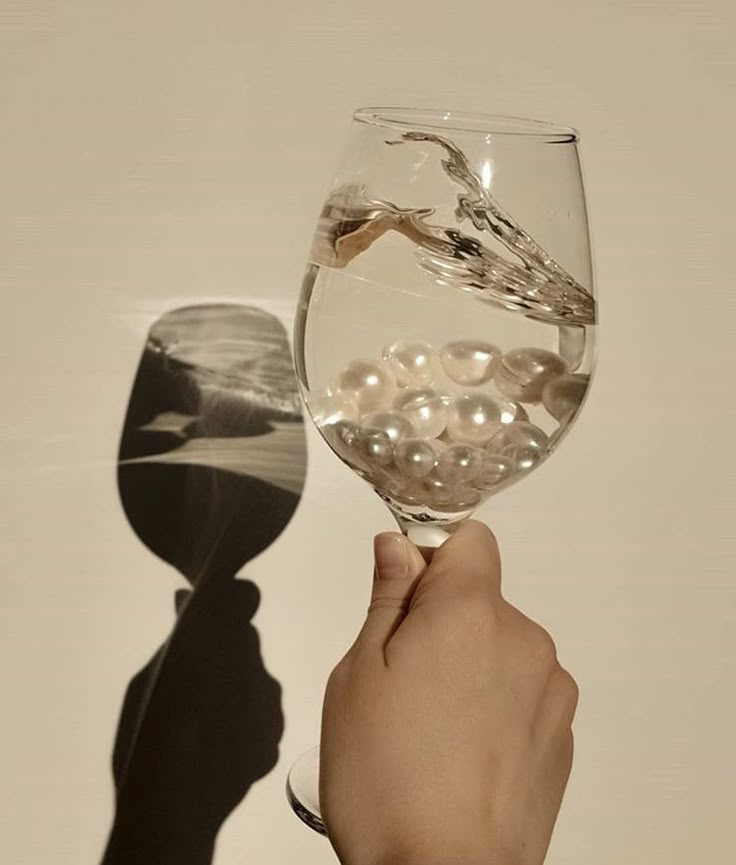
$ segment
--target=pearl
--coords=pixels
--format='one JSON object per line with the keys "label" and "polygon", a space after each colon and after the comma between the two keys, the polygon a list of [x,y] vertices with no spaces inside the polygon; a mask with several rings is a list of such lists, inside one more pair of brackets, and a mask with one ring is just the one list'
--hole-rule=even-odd
{"label": "pearl", "polygon": [[434,473],[420,481],[421,496],[423,496],[423,502],[428,506],[443,511],[453,511],[466,510],[476,507],[480,501],[480,494],[475,490],[468,487],[462,487],[449,483]]}
{"label": "pearl", "polygon": [[446,512],[469,510],[480,504],[480,496],[477,490],[444,481],[434,472],[430,475],[418,482],[410,489],[411,497],[427,507]]}
{"label": "pearl", "polygon": [[421,341],[412,341],[400,340],[385,348],[383,354],[383,358],[391,370],[399,386],[416,388],[432,384],[435,378],[436,364],[436,353],[429,343]]}
{"label": "pearl", "polygon": [[548,443],[548,452],[551,452],[558,444],[568,431],[571,424],[575,417],[575,412],[573,409],[569,414],[565,415],[560,419],[558,428],[550,435]]}
{"label": "pearl", "polygon": [[434,441],[416,438],[405,438],[396,445],[394,458],[397,468],[406,476],[412,478],[422,478],[429,474],[437,463],[440,450]]}
{"label": "pearl", "polygon": [[411,479],[398,472],[394,466],[393,468],[381,470],[379,482],[374,485],[384,494],[394,497],[403,496],[404,492],[411,483]]}
{"label": "pearl", "polygon": [[338,456],[344,460],[350,462],[354,462],[357,455],[356,451],[360,430],[357,424],[351,421],[346,420],[342,420],[331,424],[321,426],[320,430],[325,439]]}
{"label": "pearl", "polygon": [[577,370],[583,361],[586,347],[586,332],[585,328],[578,326],[560,326],[558,332],[558,347],[559,353],[566,362],[569,370],[573,371]]}
{"label": "pearl", "polygon": [[517,422],[503,426],[489,442],[486,448],[489,454],[499,455],[509,458],[518,470],[529,470],[535,465],[546,455],[548,447],[548,437],[542,430],[530,423],[524,422]]}
{"label": "pearl", "polygon": [[561,357],[553,352],[537,348],[519,348],[504,354],[495,370],[494,379],[499,390],[510,399],[523,402],[535,403],[541,401],[543,388],[551,380],[567,372],[567,365]]}
{"label": "pearl", "polygon": [[441,364],[446,374],[452,381],[465,386],[472,386],[481,384],[492,378],[497,364],[502,354],[501,350],[495,345],[481,341],[469,340],[450,342],[442,348],[439,355]]}
{"label": "pearl", "polygon": [[449,483],[461,484],[472,480],[481,468],[483,453],[480,449],[464,444],[455,444],[449,446],[442,451],[439,458],[436,472],[439,478]]}
{"label": "pearl", "polygon": [[412,425],[416,436],[424,438],[435,438],[443,432],[447,423],[447,409],[438,393],[431,388],[412,389],[399,393],[394,402],[394,407],[403,413]]}
{"label": "pearl", "polygon": [[345,366],[337,379],[337,393],[355,401],[360,412],[374,411],[390,404],[395,389],[395,385],[390,372],[383,363],[365,359],[355,359]]}
{"label": "pearl", "polygon": [[465,394],[456,398],[450,408],[447,426],[447,432],[453,441],[484,446],[501,426],[519,420],[528,420],[525,409],[515,403],[481,394]]}
{"label": "pearl", "polygon": [[389,435],[384,431],[377,429],[369,429],[360,431],[358,438],[358,448],[369,468],[376,466],[384,468],[392,464],[393,460],[393,447]]}
{"label": "pearl", "polygon": [[342,420],[348,420],[354,422],[359,421],[359,413],[357,404],[352,397],[339,393],[332,393],[329,389],[308,398],[308,407],[317,426],[332,424]]}
{"label": "pearl", "polygon": [[414,432],[411,422],[402,414],[397,411],[378,411],[370,414],[364,417],[362,424],[364,430],[379,430],[384,432],[388,436],[393,444],[404,438],[411,437]]}
{"label": "pearl", "polygon": [[451,492],[451,486],[435,474],[432,474],[423,480],[420,486],[424,493],[427,503],[435,503],[449,500]]}
{"label": "pearl", "polygon": [[549,413],[559,421],[568,415],[577,411],[585,396],[589,383],[589,376],[580,374],[562,375],[550,381],[545,386],[542,393],[542,402]]}
{"label": "pearl", "polygon": [[453,503],[454,507],[453,509],[462,510],[467,510],[476,508],[481,503],[481,496],[477,491],[471,488],[463,488],[458,491]]}
{"label": "pearl", "polygon": [[389,494],[399,499],[402,503],[410,505],[414,507],[421,506],[426,506],[426,495],[419,485],[419,481],[413,481],[400,488],[398,488]]}
{"label": "pearl", "polygon": [[473,481],[473,485],[477,488],[483,490],[489,490],[495,488],[509,479],[515,473],[516,469],[515,463],[509,457],[498,454],[486,452],[483,457],[482,465],[477,475]]}

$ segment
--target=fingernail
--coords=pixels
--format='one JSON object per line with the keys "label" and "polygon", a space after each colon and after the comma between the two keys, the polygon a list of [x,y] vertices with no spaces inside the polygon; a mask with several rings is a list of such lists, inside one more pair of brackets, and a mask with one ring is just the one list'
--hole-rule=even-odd
{"label": "fingernail", "polygon": [[400,579],[407,577],[409,566],[408,550],[403,536],[395,533],[381,533],[374,538],[374,553],[377,576],[382,579]]}

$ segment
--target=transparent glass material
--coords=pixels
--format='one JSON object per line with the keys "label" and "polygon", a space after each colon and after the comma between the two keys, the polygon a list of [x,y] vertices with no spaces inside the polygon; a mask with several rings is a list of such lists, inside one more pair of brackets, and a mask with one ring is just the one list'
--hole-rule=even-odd
{"label": "transparent glass material", "polygon": [[299,385],[309,413],[332,450],[382,497],[404,532],[421,544],[435,545],[489,497],[527,476],[553,453],[574,423],[587,394],[593,369],[597,318],[584,192],[578,156],[578,133],[568,127],[533,120],[415,109],[379,108],[356,111],[347,144],[319,216],[299,298],[295,331],[295,358]]}

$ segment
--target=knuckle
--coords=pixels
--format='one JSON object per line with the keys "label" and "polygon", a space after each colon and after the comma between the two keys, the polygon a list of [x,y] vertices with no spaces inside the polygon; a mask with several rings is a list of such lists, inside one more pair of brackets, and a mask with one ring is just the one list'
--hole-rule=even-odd
{"label": "knuckle", "polygon": [[557,739],[556,758],[556,765],[557,773],[566,784],[572,768],[575,748],[573,733],[571,729],[567,728],[561,736]]}
{"label": "knuckle", "polygon": [[572,764],[575,748],[574,734],[570,728],[565,738],[563,744],[563,753],[566,765],[567,765],[569,775],[569,770]]}
{"label": "knuckle", "polygon": [[534,646],[535,653],[543,665],[548,668],[554,666],[557,662],[557,653],[556,646],[552,637],[543,627],[535,623],[533,623],[530,629],[530,643]]}
{"label": "knuckle", "polygon": [[559,667],[557,675],[557,682],[556,686],[564,702],[573,709],[576,707],[579,697],[579,688],[577,683],[571,674],[563,668]]}
{"label": "knuckle", "polygon": [[326,688],[331,691],[338,690],[342,690],[351,676],[351,659],[349,653],[343,657],[333,669],[328,678]]}

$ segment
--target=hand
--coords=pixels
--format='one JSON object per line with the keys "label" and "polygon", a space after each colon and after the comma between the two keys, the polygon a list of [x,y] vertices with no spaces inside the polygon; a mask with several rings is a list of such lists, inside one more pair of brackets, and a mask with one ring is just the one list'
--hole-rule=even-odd
{"label": "hand", "polygon": [[432,556],[428,567],[418,549],[400,534],[380,534],[375,541],[376,568],[370,610],[357,640],[332,673],[327,686],[322,723],[320,801],[328,835],[343,865],[539,865],[543,862],[571,767],[573,748],[571,725],[577,701],[577,687],[571,676],[559,665],[551,636],[501,597],[499,553],[492,533],[480,523],[471,520],[460,527]]}

